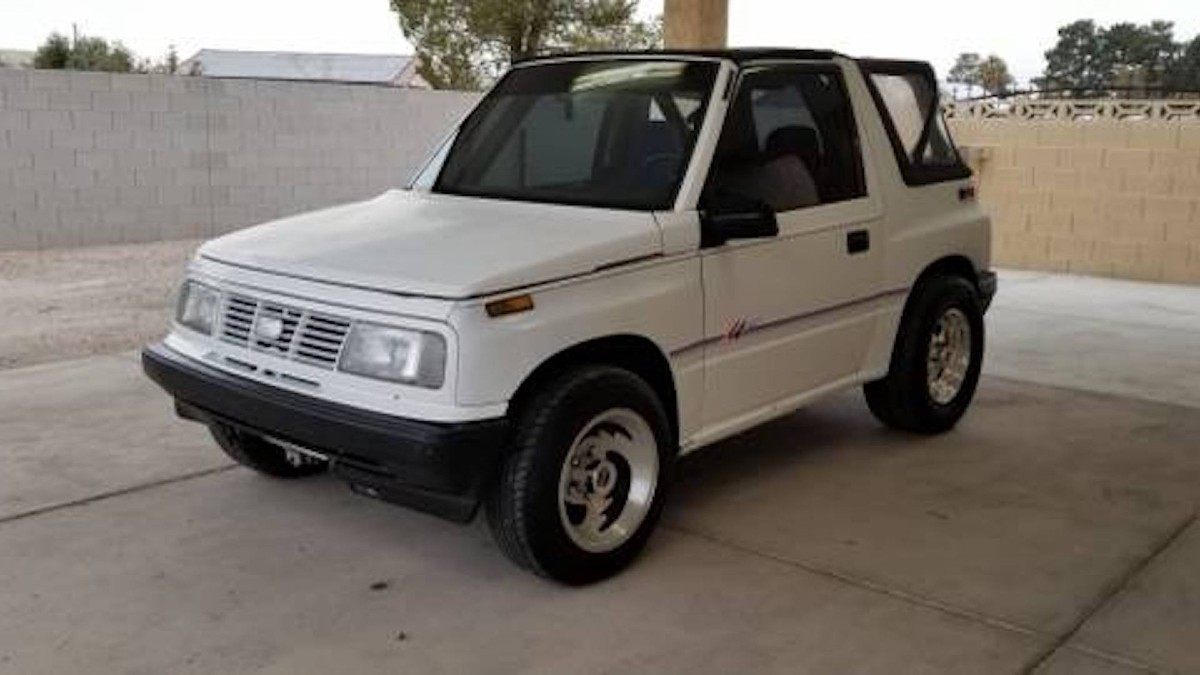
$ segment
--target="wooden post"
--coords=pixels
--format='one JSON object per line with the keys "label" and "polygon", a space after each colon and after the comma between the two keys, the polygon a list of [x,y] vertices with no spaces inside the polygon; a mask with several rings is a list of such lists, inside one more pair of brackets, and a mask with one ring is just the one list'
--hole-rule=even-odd
{"label": "wooden post", "polygon": [[664,6],[665,40],[667,49],[718,49],[726,47],[728,24],[728,0],[665,0]]}

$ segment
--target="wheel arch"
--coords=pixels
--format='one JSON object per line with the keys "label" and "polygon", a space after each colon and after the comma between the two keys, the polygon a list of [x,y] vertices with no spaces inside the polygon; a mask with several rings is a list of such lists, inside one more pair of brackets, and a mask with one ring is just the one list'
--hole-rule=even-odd
{"label": "wheel arch", "polygon": [[910,289],[914,289],[922,282],[929,278],[942,275],[960,276],[976,287],[978,281],[978,272],[975,265],[966,255],[955,254],[942,257],[927,265],[916,278]]}
{"label": "wheel arch", "polygon": [[654,341],[644,336],[632,334],[617,334],[589,339],[567,347],[545,359],[524,378],[509,402],[509,413],[519,410],[541,385],[564,370],[584,365],[610,365],[626,369],[642,378],[654,391],[662,403],[667,415],[675,443],[679,442],[679,411],[675,378],[668,357]]}
{"label": "wheel arch", "polygon": [[975,264],[967,256],[960,254],[952,254],[940,258],[927,265],[918,275],[909,288],[903,311],[897,326],[903,321],[903,316],[909,313],[918,289],[928,280],[942,276],[953,276],[962,278],[978,292],[979,288],[979,276]]}
{"label": "wheel arch", "polygon": [[945,275],[962,277],[978,291],[979,276],[975,263],[966,254],[954,253],[940,257],[926,265],[912,280],[905,291],[904,302],[901,311],[894,314],[881,324],[868,351],[863,370],[869,374],[869,379],[881,377],[887,374],[903,317],[909,311],[916,290],[921,284],[929,279]]}

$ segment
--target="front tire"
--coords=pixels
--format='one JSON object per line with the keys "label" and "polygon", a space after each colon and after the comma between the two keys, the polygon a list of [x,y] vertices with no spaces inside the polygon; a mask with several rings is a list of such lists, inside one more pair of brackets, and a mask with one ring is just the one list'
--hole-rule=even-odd
{"label": "front tire", "polygon": [[905,310],[897,337],[888,374],[884,379],[864,385],[864,391],[869,408],[880,421],[893,428],[928,434],[942,433],[953,428],[967,410],[975,392],[981,369],[984,346],[983,308],[976,289],[966,280],[957,276],[936,276],[918,283]]}
{"label": "front tire", "polygon": [[325,472],[328,467],[328,462],[306,456],[271,442],[261,436],[222,424],[212,424],[209,428],[214,439],[224,452],[238,463],[263,474],[276,478],[290,479],[311,476]]}
{"label": "front tire", "polygon": [[626,370],[605,366],[586,366],[565,373],[546,384],[517,414],[515,439],[486,502],[487,521],[501,549],[513,562],[540,575],[573,585],[590,583],[609,577],[626,567],[643,548],[658,520],[671,478],[675,453],[667,416],[655,392],[640,378]]}

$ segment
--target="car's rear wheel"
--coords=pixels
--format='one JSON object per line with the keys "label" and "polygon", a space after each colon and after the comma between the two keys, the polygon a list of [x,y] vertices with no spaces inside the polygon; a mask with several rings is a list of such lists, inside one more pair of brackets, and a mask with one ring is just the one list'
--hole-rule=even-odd
{"label": "car's rear wheel", "polygon": [[571,584],[591,583],[620,571],[637,556],[654,528],[665,498],[675,455],[669,424],[663,406],[651,388],[633,373],[613,367],[587,366],[563,374],[532,397],[518,414],[514,444],[504,462],[486,505],[489,525],[502,550],[512,561],[538,574]]}
{"label": "car's rear wheel", "polygon": [[951,429],[962,417],[973,398],[980,374],[984,345],[983,309],[975,288],[966,280],[957,276],[937,276],[922,281],[914,290],[904,314],[896,341],[888,375],[884,379],[866,384],[864,390],[869,407],[878,419],[891,427],[922,433],[940,433]]}
{"label": "car's rear wheel", "polygon": [[213,424],[208,427],[213,437],[224,452],[238,463],[261,473],[277,478],[299,478],[323,473],[328,467],[329,462],[270,441],[261,436],[223,424]]}

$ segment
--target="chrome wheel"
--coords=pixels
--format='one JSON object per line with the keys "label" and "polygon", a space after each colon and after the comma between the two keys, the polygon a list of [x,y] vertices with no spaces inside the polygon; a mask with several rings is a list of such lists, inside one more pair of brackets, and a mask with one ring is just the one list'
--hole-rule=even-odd
{"label": "chrome wheel", "polygon": [[650,510],[659,476],[659,455],[656,439],[648,423],[635,411],[622,408],[605,411],[588,422],[574,440],[562,467],[558,491],[559,513],[562,525],[573,542],[584,550],[594,554],[615,550],[635,534]]}
{"label": "chrome wheel", "polygon": [[971,361],[972,341],[971,329],[969,319],[963,311],[953,307],[946,310],[936,323],[929,343],[927,359],[927,383],[929,393],[933,401],[939,405],[947,405],[954,400],[960,391],[967,376]]}

